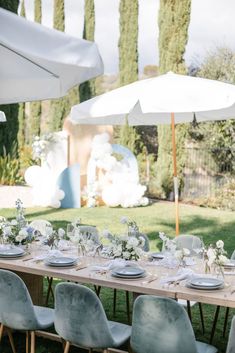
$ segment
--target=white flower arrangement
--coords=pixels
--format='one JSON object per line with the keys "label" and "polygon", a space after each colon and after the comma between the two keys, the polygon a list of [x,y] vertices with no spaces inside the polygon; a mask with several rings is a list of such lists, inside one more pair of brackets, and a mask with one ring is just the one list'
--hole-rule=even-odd
{"label": "white flower arrangement", "polygon": [[176,250],[174,255],[177,260],[179,260],[179,264],[185,266],[186,262],[185,264],[185,257],[188,257],[190,254],[190,250],[186,248],[183,248],[179,250]]}
{"label": "white flower arrangement", "polygon": [[174,239],[170,239],[170,238],[166,236],[164,232],[159,232],[159,237],[162,241],[162,249],[165,251],[169,251],[171,253],[175,253],[176,251],[176,247],[177,247]]}
{"label": "white flower arrangement", "polygon": [[85,233],[80,231],[78,227],[74,229],[74,233],[70,236],[69,237],[70,241],[76,245],[83,255],[90,252],[96,252],[97,250],[101,245],[96,242],[92,232],[89,232],[89,228],[88,226],[87,229],[88,231]]}
{"label": "white flower arrangement", "polygon": [[131,221],[128,217],[124,216],[122,218],[121,216],[120,223],[125,224],[127,225],[127,229],[128,235],[133,235],[138,234],[140,233],[139,228],[136,222],[132,220]]}
{"label": "white flower arrangement", "polygon": [[52,249],[57,247],[60,240],[65,239],[66,235],[64,234],[66,234],[64,230],[65,229],[60,228],[57,230],[53,229],[53,227],[51,226],[46,226],[46,238],[44,242],[44,244],[50,246],[51,248]]}
{"label": "white flower arrangement", "polygon": [[42,160],[40,161],[45,161],[50,150],[52,145],[53,144],[57,142],[57,140],[54,134],[52,133],[46,133],[45,135],[44,133],[41,137],[37,136],[34,137],[32,145],[33,153],[33,158],[37,160],[38,159]]}
{"label": "white flower arrangement", "polygon": [[16,219],[9,221],[5,218],[4,217],[0,217],[0,234],[1,242],[4,243],[8,243],[18,245],[20,244],[23,245],[30,243],[34,240],[37,235],[37,232],[31,227],[27,226],[27,222],[24,216],[24,211],[23,204],[20,199],[17,199],[15,205],[16,203],[16,210],[17,212]]}
{"label": "white flower arrangement", "polygon": [[224,249],[224,243],[222,240],[218,240],[215,245],[211,245],[207,248],[209,249],[204,249],[204,255],[206,270],[206,272],[211,270],[213,267],[218,269],[222,274],[223,270],[223,266],[228,262],[228,259],[226,255],[227,253]]}
{"label": "white flower arrangement", "polygon": [[145,239],[141,236],[137,237],[133,236],[123,235],[122,236],[112,235],[109,231],[105,230],[102,235],[107,239],[108,239],[110,243],[103,251],[104,254],[112,258],[122,258],[126,260],[138,260],[143,254],[144,253],[143,248],[145,244]]}
{"label": "white flower arrangement", "polygon": [[30,243],[35,239],[36,235],[36,234],[35,230],[31,227],[26,226],[22,227],[21,226],[14,218],[12,221],[5,221],[0,223],[0,235],[2,243],[8,243],[17,245],[20,244],[24,245]]}

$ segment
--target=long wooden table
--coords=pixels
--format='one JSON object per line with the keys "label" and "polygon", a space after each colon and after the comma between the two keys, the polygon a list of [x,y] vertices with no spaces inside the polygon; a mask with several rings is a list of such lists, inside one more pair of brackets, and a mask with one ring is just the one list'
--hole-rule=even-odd
{"label": "long wooden table", "polygon": [[[112,277],[110,272],[96,272],[91,270],[92,265],[108,262],[110,260],[104,259],[90,258],[86,258],[75,266],[66,268],[47,266],[43,261],[37,262],[31,258],[39,254],[35,253],[34,254],[15,259],[0,259],[0,268],[15,271],[26,274],[42,276],[52,277],[81,283],[92,284],[100,286],[125,290],[135,293],[149,294],[169,297],[175,299],[185,299],[210,304],[228,307],[235,308],[235,274],[225,275],[225,288],[218,290],[199,290],[188,288],[183,284],[173,285],[163,285],[161,279],[168,275],[174,275],[178,269],[168,269],[158,266],[149,265],[141,263],[146,269],[148,275],[144,278],[129,280],[121,279]],[[64,252],[64,256],[75,255],[74,253]],[[87,267],[82,268],[85,262]],[[87,265],[88,261],[91,265]]]}

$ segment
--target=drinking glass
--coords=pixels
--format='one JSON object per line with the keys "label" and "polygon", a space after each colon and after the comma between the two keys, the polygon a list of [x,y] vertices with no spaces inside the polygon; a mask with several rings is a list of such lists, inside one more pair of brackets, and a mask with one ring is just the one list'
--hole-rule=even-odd
{"label": "drinking glass", "polygon": [[70,222],[67,226],[67,237],[70,238],[74,235],[75,230],[75,226],[71,223]]}

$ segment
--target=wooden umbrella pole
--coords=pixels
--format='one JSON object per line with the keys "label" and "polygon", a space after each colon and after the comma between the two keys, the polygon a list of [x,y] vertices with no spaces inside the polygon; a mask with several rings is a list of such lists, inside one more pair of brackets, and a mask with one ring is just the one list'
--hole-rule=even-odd
{"label": "wooden umbrella pole", "polygon": [[171,120],[172,138],[172,144],[173,162],[174,180],[174,186],[175,204],[175,209],[176,235],[179,235],[179,200],[178,183],[177,170],[176,151],[175,131],[175,120],[174,113],[171,113]]}

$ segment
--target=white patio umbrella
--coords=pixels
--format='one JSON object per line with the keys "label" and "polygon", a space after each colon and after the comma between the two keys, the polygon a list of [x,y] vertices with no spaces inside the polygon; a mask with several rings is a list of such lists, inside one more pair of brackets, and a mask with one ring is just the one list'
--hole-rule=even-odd
{"label": "white patio umbrella", "polygon": [[95,77],[103,73],[103,65],[96,43],[72,37],[60,31],[47,28],[37,23],[31,22],[13,13],[0,8],[0,72],[0,104],[6,104],[39,100],[58,98],[66,95],[69,89],[78,84]]}
{"label": "white patio umbrella", "polygon": [[6,122],[6,117],[4,112],[2,111],[0,111],[0,122]]}
{"label": "white patio umbrella", "polygon": [[195,116],[198,122],[213,120],[221,120],[235,117],[235,85],[225,83],[217,81],[175,74],[171,72],[157,77],[135,82],[104,94],[72,107],[71,112],[70,120],[77,124],[87,124],[122,125],[128,122],[129,125],[146,125],[171,124],[172,130],[173,163],[174,169],[174,185],[176,212],[176,234],[179,234],[179,218],[178,189],[176,155],[175,134],[175,123],[184,123],[191,122]]}

